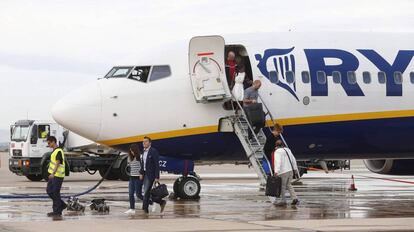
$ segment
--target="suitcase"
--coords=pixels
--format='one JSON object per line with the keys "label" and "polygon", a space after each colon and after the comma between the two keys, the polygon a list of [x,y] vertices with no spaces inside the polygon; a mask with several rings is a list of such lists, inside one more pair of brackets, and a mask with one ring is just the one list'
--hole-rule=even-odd
{"label": "suitcase", "polygon": [[281,193],[281,189],[282,181],[281,177],[277,176],[268,176],[267,180],[266,187],[265,195],[268,196],[276,197],[280,197]]}
{"label": "suitcase", "polygon": [[251,104],[244,107],[245,113],[246,111],[247,118],[252,126],[263,128],[265,124],[265,115],[263,111],[263,108],[261,103],[253,103],[255,104]]}

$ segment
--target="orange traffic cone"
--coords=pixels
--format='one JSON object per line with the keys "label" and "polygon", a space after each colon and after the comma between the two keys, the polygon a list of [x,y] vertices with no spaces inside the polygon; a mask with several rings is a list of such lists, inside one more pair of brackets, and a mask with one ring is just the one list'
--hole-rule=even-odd
{"label": "orange traffic cone", "polygon": [[352,178],[350,186],[348,189],[350,191],[357,191],[357,188],[355,186],[354,176],[352,174],[352,177],[350,178]]}

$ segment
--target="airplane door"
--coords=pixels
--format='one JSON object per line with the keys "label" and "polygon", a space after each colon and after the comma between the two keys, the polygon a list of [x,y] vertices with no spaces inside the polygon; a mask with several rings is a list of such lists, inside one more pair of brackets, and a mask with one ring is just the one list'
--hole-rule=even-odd
{"label": "airplane door", "polygon": [[224,60],[225,42],[223,37],[219,36],[200,36],[198,37],[193,37],[190,42],[189,47],[189,72],[195,98],[197,103],[208,103],[213,101],[217,101],[231,99],[231,95],[229,87],[227,83],[225,72]]}

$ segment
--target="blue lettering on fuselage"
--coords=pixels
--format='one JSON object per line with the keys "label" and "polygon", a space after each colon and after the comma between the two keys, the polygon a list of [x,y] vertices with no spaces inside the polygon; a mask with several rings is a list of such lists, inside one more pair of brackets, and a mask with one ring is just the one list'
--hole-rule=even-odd
{"label": "blue lettering on fuselage", "polygon": [[[352,84],[346,81],[349,71],[356,71],[359,66],[359,61],[357,57],[348,51],[337,49],[303,49],[307,60],[310,75],[311,87],[311,96],[328,96],[328,82],[318,82],[317,75],[318,71],[323,71],[327,77],[331,76],[334,71],[340,72],[343,80],[340,83],[345,92],[349,96],[365,96],[357,82]],[[292,53],[294,47],[287,49],[266,49],[263,54],[256,54],[255,57],[258,62],[257,66],[259,70],[271,83],[275,84],[289,92],[295,99],[299,101],[296,91],[296,87],[295,83],[286,82],[285,71],[291,71],[295,72],[295,57]],[[386,72],[386,96],[402,96],[402,85],[394,82],[394,72],[399,72],[404,73],[411,61],[414,55],[414,51],[410,50],[403,50],[399,51],[392,65],[388,62],[378,53],[375,50],[361,49],[356,50],[365,57],[381,71]],[[333,65],[326,62],[329,59],[339,60],[338,64]],[[277,77],[280,72],[281,76]]]}
{"label": "blue lettering on fuselage", "polygon": [[[311,96],[328,96],[328,86],[327,82],[323,83],[319,83],[317,80],[317,71],[324,71],[326,74],[326,76],[332,76],[332,71],[339,71],[342,77],[347,77],[347,71],[355,71],[359,66],[359,62],[357,58],[352,54],[346,51],[334,49],[305,49],[304,51],[307,57],[311,80]],[[351,84],[346,81],[341,81],[342,86],[348,96],[365,96],[358,84]],[[326,58],[334,58],[338,59],[342,61],[342,63],[338,65],[328,65],[324,62]]]}
{"label": "blue lettering on fuselage", "polygon": [[414,51],[409,51],[405,50],[399,51],[392,65],[391,65],[380,55],[376,51],[372,50],[367,50],[359,49],[358,51],[374,64],[379,70],[386,73],[386,96],[402,96],[402,85],[395,83],[394,78],[394,72],[398,71],[404,74],[404,72],[410,63],[412,58],[414,54]]}

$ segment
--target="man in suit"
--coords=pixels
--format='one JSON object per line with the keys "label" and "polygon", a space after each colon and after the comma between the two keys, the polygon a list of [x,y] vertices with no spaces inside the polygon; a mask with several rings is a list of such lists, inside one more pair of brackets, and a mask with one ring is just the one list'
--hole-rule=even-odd
{"label": "man in suit", "polygon": [[[159,164],[159,152],[155,148],[151,147],[151,138],[147,137],[144,137],[143,144],[144,151],[142,157],[142,163],[140,172],[141,174],[140,178],[143,180],[144,190],[143,210],[148,214],[149,212],[148,208],[150,203],[150,193],[154,182],[159,182],[160,175]],[[152,199],[153,202],[160,204],[161,210],[161,214],[166,206],[166,201],[161,199]]]}

